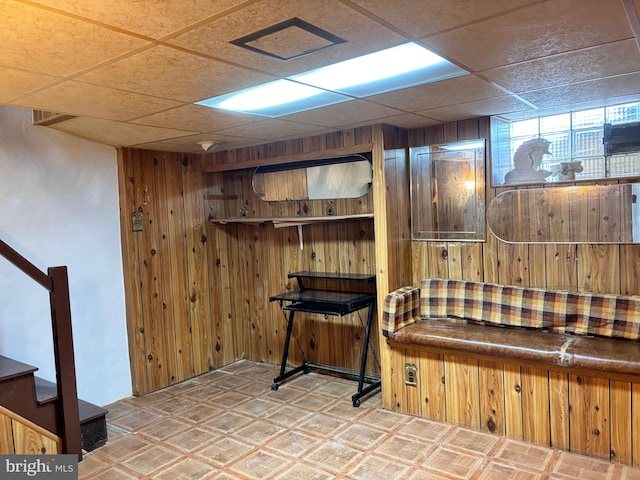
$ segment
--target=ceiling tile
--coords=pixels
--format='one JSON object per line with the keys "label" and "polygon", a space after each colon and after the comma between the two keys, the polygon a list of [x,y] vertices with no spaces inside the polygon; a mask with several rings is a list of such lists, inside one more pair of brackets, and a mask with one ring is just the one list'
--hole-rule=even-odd
{"label": "ceiling tile", "polygon": [[138,125],[133,125],[125,123],[95,118],[83,117],[77,117],[66,121],[54,124],[50,127],[84,138],[88,138],[101,143],[114,146],[130,146],[130,145],[189,135],[193,133],[176,130]]}
{"label": "ceiling tile", "polygon": [[[299,1],[295,0],[260,0],[238,11],[177,36],[167,41],[185,48],[284,77],[324,65],[403,43],[406,39],[336,0]],[[228,42],[287,20],[293,17],[297,17],[305,21],[347,41],[343,43],[312,54],[285,61],[280,60],[244,49]]]}
{"label": "ceiling tile", "polygon": [[386,117],[380,120],[380,123],[384,123],[395,126],[408,129],[425,127],[438,124],[442,122],[433,118],[409,113]]}
{"label": "ceiling tile", "polygon": [[345,102],[313,110],[298,113],[281,117],[282,118],[294,122],[301,122],[318,126],[343,126],[352,123],[359,123],[400,114],[401,112],[385,106],[379,105],[363,100],[351,100]]}
{"label": "ceiling tile", "polygon": [[424,41],[446,57],[474,71],[479,71],[591,46],[631,38],[632,36],[621,1],[583,0],[564,0],[555,2],[542,2],[493,18],[430,37]]}
{"label": "ceiling tile", "polygon": [[586,102],[601,101],[610,97],[635,96],[636,99],[640,99],[640,73],[632,73],[608,78],[539,90],[521,94],[522,98],[541,108],[564,106],[569,107],[576,106]]}
{"label": "ceiling tile", "polygon": [[320,129],[317,125],[307,125],[279,119],[268,119],[249,124],[238,126],[231,129],[217,131],[216,134],[223,134],[236,135],[247,138],[263,139],[267,140],[271,138],[278,138],[286,136],[292,136],[296,137],[305,136]]}
{"label": "ceiling tile", "polygon": [[237,126],[249,123],[253,123],[263,118],[250,115],[220,110],[198,105],[187,105],[133,120],[132,123],[169,128],[179,128],[202,132],[212,132]]}
{"label": "ceiling tile", "polygon": [[2,21],[0,32],[0,66],[10,67],[57,76],[65,76],[87,68],[98,63],[145,45],[145,41],[64,15],[15,2],[4,1],[0,3],[0,17]]}
{"label": "ceiling tile", "polygon": [[640,71],[640,54],[634,40],[630,39],[604,45],[530,61],[486,71],[481,74],[515,93],[598,78]]}
{"label": "ceiling tile", "polygon": [[120,60],[76,78],[80,81],[165,98],[190,102],[201,100],[256,84],[269,81],[274,78],[255,71],[234,66],[164,46],[157,46]]}
{"label": "ceiling tile", "polygon": [[483,116],[499,115],[504,113],[529,111],[534,112],[532,107],[512,96],[502,96],[483,100],[421,111],[417,113],[439,120],[441,122],[448,122]]}
{"label": "ceiling tile", "polygon": [[18,105],[38,109],[74,115],[94,117],[115,120],[127,120],[147,115],[179,106],[181,103],[158,98],[115,90],[103,87],[90,85],[78,82],[69,81],[30,95],[27,95],[15,103]]}
{"label": "ceiling tile", "polygon": [[0,67],[0,103],[6,103],[21,96],[55,81],[60,79],[50,76],[2,67]]}
{"label": "ceiling tile", "polygon": [[247,3],[243,0],[156,0],[134,1],[109,0],[91,1],[63,0],[33,0],[33,3],[43,5],[76,15],[89,18],[95,21],[154,38],[158,38],[184,28],[205,18],[215,15],[223,14],[230,8],[238,4]]}
{"label": "ceiling tile", "polygon": [[444,31],[519,8],[524,5],[538,2],[540,0],[495,0],[488,2],[480,2],[476,0],[458,0],[454,2],[450,0],[431,0],[427,3],[414,0],[393,0],[393,8],[390,8],[389,0],[351,0],[361,7],[417,38]]}
{"label": "ceiling tile", "polygon": [[368,100],[378,103],[410,112],[414,112],[447,105],[467,102],[504,95],[503,91],[489,82],[474,75],[466,75],[460,77],[414,87],[369,97]]}

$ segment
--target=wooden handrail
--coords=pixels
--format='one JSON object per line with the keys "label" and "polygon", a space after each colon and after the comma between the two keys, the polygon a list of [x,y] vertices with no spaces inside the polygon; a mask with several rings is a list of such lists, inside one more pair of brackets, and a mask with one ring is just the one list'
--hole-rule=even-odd
{"label": "wooden handrail", "polygon": [[19,269],[50,292],[50,301],[57,394],[59,408],[56,408],[58,419],[59,431],[55,433],[62,438],[61,453],[72,453],[78,455],[78,461],[82,460],[81,438],[73,343],[67,266],[49,267],[47,275],[40,270],[2,240],[0,240],[0,254]]}
{"label": "wooden handrail", "polygon": [[4,241],[0,240],[0,254],[19,269],[50,292],[52,288],[51,280],[49,277],[7,244]]}

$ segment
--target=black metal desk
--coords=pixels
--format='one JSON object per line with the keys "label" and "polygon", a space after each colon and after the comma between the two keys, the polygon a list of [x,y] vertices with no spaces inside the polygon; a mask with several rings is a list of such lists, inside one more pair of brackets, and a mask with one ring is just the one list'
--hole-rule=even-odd
{"label": "black metal desk", "polygon": [[[286,336],[280,370],[280,375],[274,379],[271,389],[277,390],[280,382],[300,372],[307,374],[313,368],[358,377],[358,390],[352,397],[353,406],[358,407],[363,396],[381,386],[380,378],[365,374],[375,294],[354,292],[313,289],[306,289],[304,283],[305,279],[354,282],[358,281],[371,283],[375,281],[375,276],[367,274],[340,274],[303,271],[289,274],[288,278],[296,278],[300,289],[270,297],[270,301],[278,301],[283,312],[288,312]],[[359,372],[325,365],[314,364],[306,360],[305,352],[302,352],[304,359],[302,364],[286,372],[286,365],[295,312],[304,312],[324,315],[341,316],[367,308],[367,316],[365,328],[365,336]],[[368,386],[364,386],[365,381],[369,382]]]}

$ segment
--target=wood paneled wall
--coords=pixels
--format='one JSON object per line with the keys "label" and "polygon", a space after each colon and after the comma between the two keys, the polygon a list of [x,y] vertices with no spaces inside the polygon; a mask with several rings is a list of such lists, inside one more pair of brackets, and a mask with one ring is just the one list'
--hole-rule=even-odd
{"label": "wood paneled wall", "polygon": [[[381,337],[383,407],[396,411],[459,424],[514,438],[637,465],[640,461],[640,435],[636,434],[638,391],[636,379],[620,379],[580,372],[563,371],[545,366],[527,365],[494,358],[482,358],[391,343]],[[385,257],[389,291],[407,284],[417,285],[422,278],[447,278],[575,291],[640,295],[640,245],[614,244],[508,244],[498,240],[488,228],[485,242],[408,241],[397,209],[408,208],[409,175],[401,169],[408,164],[407,152],[388,148],[385,152],[384,170],[386,225],[387,246],[375,245],[379,256]],[[489,118],[480,118],[408,131],[408,147],[452,141],[490,137]],[[416,365],[418,386],[407,386],[404,381],[404,369],[407,364]],[[491,188],[486,184],[486,206],[501,191],[514,187]],[[490,141],[486,169],[490,178]],[[407,242],[411,251],[409,267],[406,260]],[[407,267],[411,272],[411,280],[405,278]]]}
{"label": "wood paneled wall", "polygon": [[[414,284],[423,278],[432,277],[461,279],[511,285],[603,293],[626,294],[640,294],[640,245],[619,244],[509,244],[498,240],[487,227],[486,243],[463,242],[412,242],[413,256],[412,274]],[[484,117],[409,131],[409,146],[417,146],[442,142],[481,138],[490,139],[490,123],[488,117]],[[492,188],[486,183],[486,207],[499,192],[515,187]],[[490,142],[488,142],[486,174],[487,183],[490,178]]]}
{"label": "wood paneled wall", "polygon": [[[128,327],[134,395],[142,395],[195,376],[242,358],[274,364],[280,363],[284,341],[286,321],[276,302],[269,303],[269,297],[298,286],[286,278],[288,273],[303,270],[362,273],[374,273],[374,246],[373,219],[359,219],[303,226],[303,251],[296,227],[276,228],[270,223],[254,225],[240,224],[212,225],[205,220],[209,217],[238,216],[242,207],[248,216],[306,215],[325,215],[326,202],[264,202],[256,197],[251,188],[251,169],[243,169],[241,162],[372,143],[371,126],[292,141],[210,154],[206,156],[124,149],[119,150],[119,177],[122,239]],[[296,314],[295,336],[290,348],[290,362],[301,361],[303,349],[309,361],[357,370],[363,341],[365,314],[361,312],[341,318]],[[360,199],[336,201],[334,205],[336,215],[373,212],[371,193]],[[371,338],[373,349],[368,362],[368,372],[379,374],[377,328]],[[206,164],[237,163],[237,171],[202,173],[202,163]],[[143,216],[143,231],[133,232],[131,215],[139,211]],[[230,198],[205,200],[205,194],[229,194]],[[265,387],[271,386],[272,379],[265,377]]]}

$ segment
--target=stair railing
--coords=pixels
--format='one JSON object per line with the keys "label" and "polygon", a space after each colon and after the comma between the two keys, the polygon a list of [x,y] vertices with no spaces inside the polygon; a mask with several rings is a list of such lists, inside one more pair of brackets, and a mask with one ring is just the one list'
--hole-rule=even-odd
{"label": "stair railing", "polygon": [[36,282],[49,291],[53,339],[54,358],[56,373],[57,396],[60,407],[56,409],[58,416],[57,422],[61,432],[56,432],[61,439],[61,453],[76,453],[80,461],[82,459],[81,438],[72,332],[68,277],[67,266],[49,267],[46,274],[40,270],[2,240],[0,240],[0,254]]}

